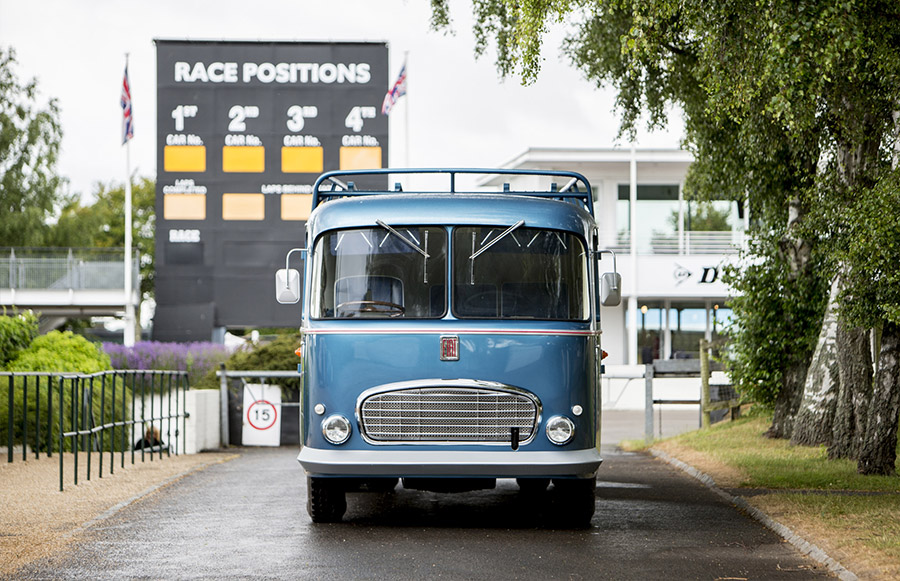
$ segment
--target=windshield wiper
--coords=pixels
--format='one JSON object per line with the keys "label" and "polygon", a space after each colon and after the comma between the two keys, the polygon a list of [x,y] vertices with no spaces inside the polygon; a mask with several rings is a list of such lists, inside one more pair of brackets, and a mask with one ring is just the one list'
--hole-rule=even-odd
{"label": "windshield wiper", "polygon": [[425,257],[426,259],[431,257],[428,253],[411,240],[404,236],[394,228],[380,220],[376,220],[376,224],[382,227],[399,238],[402,241]]}
{"label": "windshield wiper", "polygon": [[476,242],[475,237],[475,231],[472,232],[472,253],[469,258],[469,285],[474,285],[474,260],[479,256],[502,239],[524,224],[524,220],[519,220],[499,235],[477,251],[475,251],[475,246]]}
{"label": "windshield wiper", "polygon": [[498,236],[469,257],[472,261],[486,251],[492,246],[521,226],[525,224],[524,220],[520,220],[508,228]]}

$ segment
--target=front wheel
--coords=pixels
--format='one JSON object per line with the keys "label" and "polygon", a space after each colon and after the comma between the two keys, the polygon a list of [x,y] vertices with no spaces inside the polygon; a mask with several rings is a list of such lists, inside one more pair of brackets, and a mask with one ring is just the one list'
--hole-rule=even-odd
{"label": "front wheel", "polygon": [[596,499],[595,495],[596,487],[596,477],[586,479],[553,479],[556,509],[556,515],[564,525],[579,528],[589,527],[595,511]]}
{"label": "front wheel", "polygon": [[346,494],[340,483],[332,479],[307,477],[308,489],[308,500],[307,507],[309,515],[314,523],[327,523],[340,522],[346,509]]}
{"label": "front wheel", "polygon": [[546,491],[550,483],[550,478],[517,478],[516,481],[519,488],[523,494],[529,494],[533,495],[540,494]]}

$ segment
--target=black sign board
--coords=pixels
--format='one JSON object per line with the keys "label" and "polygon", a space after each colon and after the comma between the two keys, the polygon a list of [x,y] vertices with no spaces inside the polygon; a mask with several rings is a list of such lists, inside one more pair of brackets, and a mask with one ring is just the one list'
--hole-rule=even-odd
{"label": "black sign board", "polygon": [[191,341],[212,339],[214,330],[232,327],[299,327],[298,307],[274,301],[274,270],[283,268],[286,251],[305,245],[305,223],[310,211],[312,186],[319,173],[336,169],[368,169],[388,166],[388,123],[380,108],[389,82],[387,45],[380,43],[230,42],[157,40],[157,79],[156,310],[153,335],[156,340]]}

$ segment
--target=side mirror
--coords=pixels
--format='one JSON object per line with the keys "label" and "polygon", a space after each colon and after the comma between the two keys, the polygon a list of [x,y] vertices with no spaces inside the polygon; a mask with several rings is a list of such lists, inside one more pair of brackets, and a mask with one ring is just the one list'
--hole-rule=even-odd
{"label": "side mirror", "polygon": [[300,273],[295,269],[280,269],[276,271],[275,280],[276,299],[279,304],[296,304],[300,299]]}
{"label": "side mirror", "polygon": [[305,260],[307,252],[305,248],[293,248],[287,254],[285,260],[285,268],[276,271],[275,282],[276,299],[279,304],[295,304],[300,301],[300,296],[301,292],[299,271],[289,268],[289,264],[290,256],[296,252],[301,254],[301,260]]}
{"label": "side mirror", "polygon": [[618,306],[621,302],[621,275],[616,272],[608,272],[601,275],[601,305],[606,306]]}

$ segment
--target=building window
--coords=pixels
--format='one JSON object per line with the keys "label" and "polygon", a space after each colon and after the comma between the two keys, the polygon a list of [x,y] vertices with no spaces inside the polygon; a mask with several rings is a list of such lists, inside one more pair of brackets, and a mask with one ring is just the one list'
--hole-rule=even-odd
{"label": "building window", "polygon": [[707,323],[707,310],[705,304],[672,302],[669,321],[671,333],[672,351],[672,358],[699,358],[699,341],[706,337]]}
{"label": "building window", "polygon": [[638,313],[638,359],[640,364],[650,364],[655,359],[664,359],[663,343],[664,337],[663,333],[665,321],[665,312],[663,304],[659,302],[653,302],[641,301]]}
{"label": "building window", "polygon": [[[637,187],[637,203],[636,208],[637,218],[637,253],[642,254],[661,254],[678,253],[678,229],[679,185],[638,185]],[[617,215],[619,239],[630,235],[630,186],[626,184],[619,184],[618,189]]]}
{"label": "building window", "polygon": [[[689,254],[730,253],[742,244],[744,226],[741,206],[737,202],[726,200],[700,201],[683,200],[679,203],[679,185],[638,185],[636,211],[637,222],[636,242],[638,254]],[[631,206],[629,185],[621,183],[618,187],[616,210],[617,239],[615,247],[625,252],[630,248],[631,238]]]}

